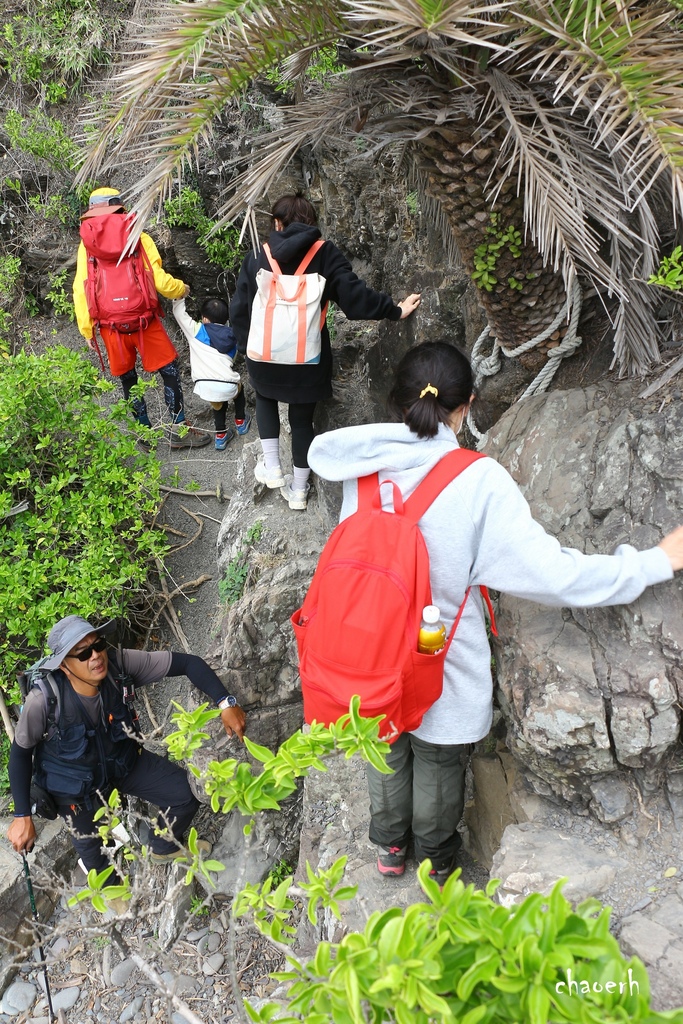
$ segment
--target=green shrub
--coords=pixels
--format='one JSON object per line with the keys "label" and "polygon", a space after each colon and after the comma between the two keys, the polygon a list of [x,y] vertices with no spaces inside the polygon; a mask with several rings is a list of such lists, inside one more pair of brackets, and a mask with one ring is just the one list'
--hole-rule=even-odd
{"label": "green shrub", "polygon": [[117,615],[138,604],[153,558],[165,552],[164,535],[148,526],[159,504],[160,465],[153,455],[140,451],[134,435],[124,429],[131,420],[127,404],[121,400],[109,409],[100,404],[101,396],[114,387],[77,353],[58,346],[39,356],[24,353],[0,361],[0,686],[9,691],[16,669],[31,663],[43,649],[48,631],[59,617],[72,613],[100,618]]}
{"label": "green shrub", "polygon": [[683,287],[683,246],[677,246],[672,252],[670,256],[663,258],[656,273],[650,276],[647,283],[650,284],[655,284],[673,291],[680,291]]}
{"label": "green shrub", "polygon": [[448,1024],[604,1024],[634,1022],[683,1021],[683,1010],[658,1013],[650,1009],[649,980],[644,966],[637,958],[625,959],[609,929],[610,910],[591,898],[573,909],[557,884],[550,895],[532,894],[516,907],[500,906],[490,898],[499,882],[490,883],[485,894],[461,883],[458,870],[442,889],[429,877],[430,862],[425,861],[417,873],[428,902],[372,913],[363,932],[350,932],[338,943],[320,942],[313,960],[273,976],[290,983],[287,1014],[274,1004],[248,1011],[253,1022],[271,1022],[277,1010],[279,1022],[317,1021],[358,1024],[364,1021],[422,1024],[437,1020]]}
{"label": "green shrub", "polygon": [[21,262],[19,257],[5,254],[0,257],[0,305],[5,305],[12,299],[15,286],[19,278],[21,269]]}
{"label": "green shrub", "polygon": [[0,734],[0,795],[9,791],[9,782],[8,765],[10,745],[9,737],[4,732]]}
{"label": "green shrub", "polygon": [[239,243],[239,230],[231,226],[213,231],[215,222],[207,216],[201,195],[195,190],[184,186],[175,198],[168,199],[164,204],[165,220],[170,227],[182,227],[194,229],[197,233],[197,243],[205,251],[208,261],[225,269],[238,269],[246,250]]}
{"label": "green shrub", "polygon": [[0,309],[0,358],[8,358],[10,350],[10,339],[12,328],[12,316],[7,312]]}
{"label": "green shrub", "polygon": [[13,323],[12,317],[8,309],[4,308],[11,305],[15,298],[16,289],[21,273],[21,263],[20,258],[9,254],[3,254],[0,258],[0,358],[8,356],[11,346],[11,338]]}
{"label": "green shrub", "polygon": [[248,555],[249,548],[259,541],[262,535],[264,525],[262,520],[257,520],[246,532],[245,537],[237,553],[229,563],[222,578],[218,583],[219,598],[229,605],[235,603],[242,597],[249,572]]}
{"label": "green shrub", "polygon": [[9,110],[6,115],[3,126],[12,146],[48,163],[51,168],[60,171],[72,171],[79,151],[60,120],[50,117],[35,106],[26,118],[17,110]]}
{"label": "green shrub", "polygon": [[[331,77],[346,73],[348,69],[337,61],[337,47],[322,47],[315,51],[304,73],[304,77],[310,81],[317,82],[328,88],[331,83]],[[283,65],[278,63],[265,73],[266,79],[273,85],[278,92],[289,92],[293,87],[293,82],[286,78],[283,73]]]}
{"label": "green shrub", "polygon": [[67,294],[65,287],[68,272],[66,269],[58,273],[49,276],[49,290],[46,295],[47,300],[52,304],[54,315],[59,316],[66,315],[71,322],[75,321],[75,309],[74,304]]}
{"label": "green shrub", "polygon": [[[337,943],[321,942],[307,964],[291,958],[289,969],[271,976],[289,984],[286,1008],[274,1003],[248,1008],[250,1019],[259,1024],[450,1024],[649,1024],[668,1021],[683,1023],[683,1009],[660,1013],[650,1010],[649,982],[645,966],[636,958],[625,959],[609,929],[610,909],[591,898],[573,908],[562,892],[562,879],[549,895],[531,894],[515,907],[500,905],[492,899],[499,881],[490,882],[485,892],[463,884],[457,871],[442,888],[429,876],[431,865],[427,859],[418,868],[418,879],[427,900],[406,907],[394,907],[371,914],[362,932],[349,932]],[[275,754],[245,737],[245,745],[252,758],[263,765],[260,773],[234,759],[197,763],[195,756],[207,738],[206,723],[220,712],[203,705],[194,712],[181,711],[172,718],[179,730],[165,739],[172,757],[184,757],[192,774],[201,779],[214,811],[228,812],[236,808],[245,816],[280,807],[281,801],[295,789],[296,779],[325,768],[324,760],[336,749],[349,757],[356,752],[385,773],[388,745],[377,740],[379,718],[361,718],[358,696],[352,698],[348,714],[328,728],[314,722],[307,733],[294,733]],[[296,905],[289,892],[293,879],[272,874],[260,885],[248,885],[236,896],[233,911],[236,917],[249,916],[261,933],[283,944],[294,938]],[[316,873],[307,865],[307,881],[297,883],[298,895],[303,891],[308,919],[315,925],[320,906],[339,919],[339,901],[353,898],[356,888],[342,883],[346,857]]]}
{"label": "green shrub", "polygon": [[49,103],[61,102],[67,97],[67,84],[77,81],[92,65],[105,63],[110,59],[108,51],[125,17],[127,0],[109,0],[105,6],[96,0],[15,0],[5,6],[5,13],[0,13],[0,70],[15,83],[34,88]]}

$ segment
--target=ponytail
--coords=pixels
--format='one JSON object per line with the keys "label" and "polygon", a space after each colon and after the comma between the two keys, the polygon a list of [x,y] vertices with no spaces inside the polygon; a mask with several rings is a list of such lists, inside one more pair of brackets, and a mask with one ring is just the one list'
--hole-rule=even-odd
{"label": "ponytail", "polygon": [[427,342],[409,349],[396,368],[394,382],[387,400],[388,410],[394,420],[405,422],[412,432],[421,438],[433,437],[437,434],[440,422],[450,426],[450,417],[454,410],[469,403],[473,390],[473,375],[468,357],[458,348],[446,342]]}

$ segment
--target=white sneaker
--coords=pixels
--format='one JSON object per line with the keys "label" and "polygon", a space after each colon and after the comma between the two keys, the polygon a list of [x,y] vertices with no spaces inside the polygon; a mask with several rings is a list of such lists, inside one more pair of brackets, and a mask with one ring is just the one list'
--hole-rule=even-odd
{"label": "white sneaker", "polygon": [[305,490],[295,490],[293,487],[293,475],[289,474],[284,477],[284,484],[280,488],[280,492],[283,497],[288,503],[291,510],[305,510],[307,507],[307,498],[309,490],[309,485],[307,484]]}
{"label": "white sneaker", "polygon": [[274,489],[282,488],[285,483],[285,478],[280,467],[267,470],[264,459],[256,463],[254,470],[254,474],[257,481],[264,484],[269,488]]}

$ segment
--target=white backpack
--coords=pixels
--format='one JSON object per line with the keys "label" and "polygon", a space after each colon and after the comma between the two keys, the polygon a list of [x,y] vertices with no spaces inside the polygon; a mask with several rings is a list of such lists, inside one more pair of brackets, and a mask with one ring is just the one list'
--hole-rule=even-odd
{"label": "white backpack", "polygon": [[283,275],[267,244],[262,247],[272,270],[260,269],[256,275],[257,293],[253,302],[246,354],[251,360],[298,365],[319,363],[321,350],[321,331],[326,319],[327,305],[322,309],[322,296],[327,279],[316,273],[306,274],[305,269],[325,242],[320,239],[313,244],[300,263],[293,275]]}

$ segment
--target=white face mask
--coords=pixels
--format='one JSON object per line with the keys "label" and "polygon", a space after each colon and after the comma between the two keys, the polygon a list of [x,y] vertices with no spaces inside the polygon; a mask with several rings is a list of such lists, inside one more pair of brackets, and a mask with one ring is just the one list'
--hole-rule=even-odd
{"label": "white face mask", "polygon": [[453,418],[450,421],[451,428],[456,436],[460,433],[467,418],[468,408],[463,411],[458,419],[454,421],[455,411],[452,415]]}

